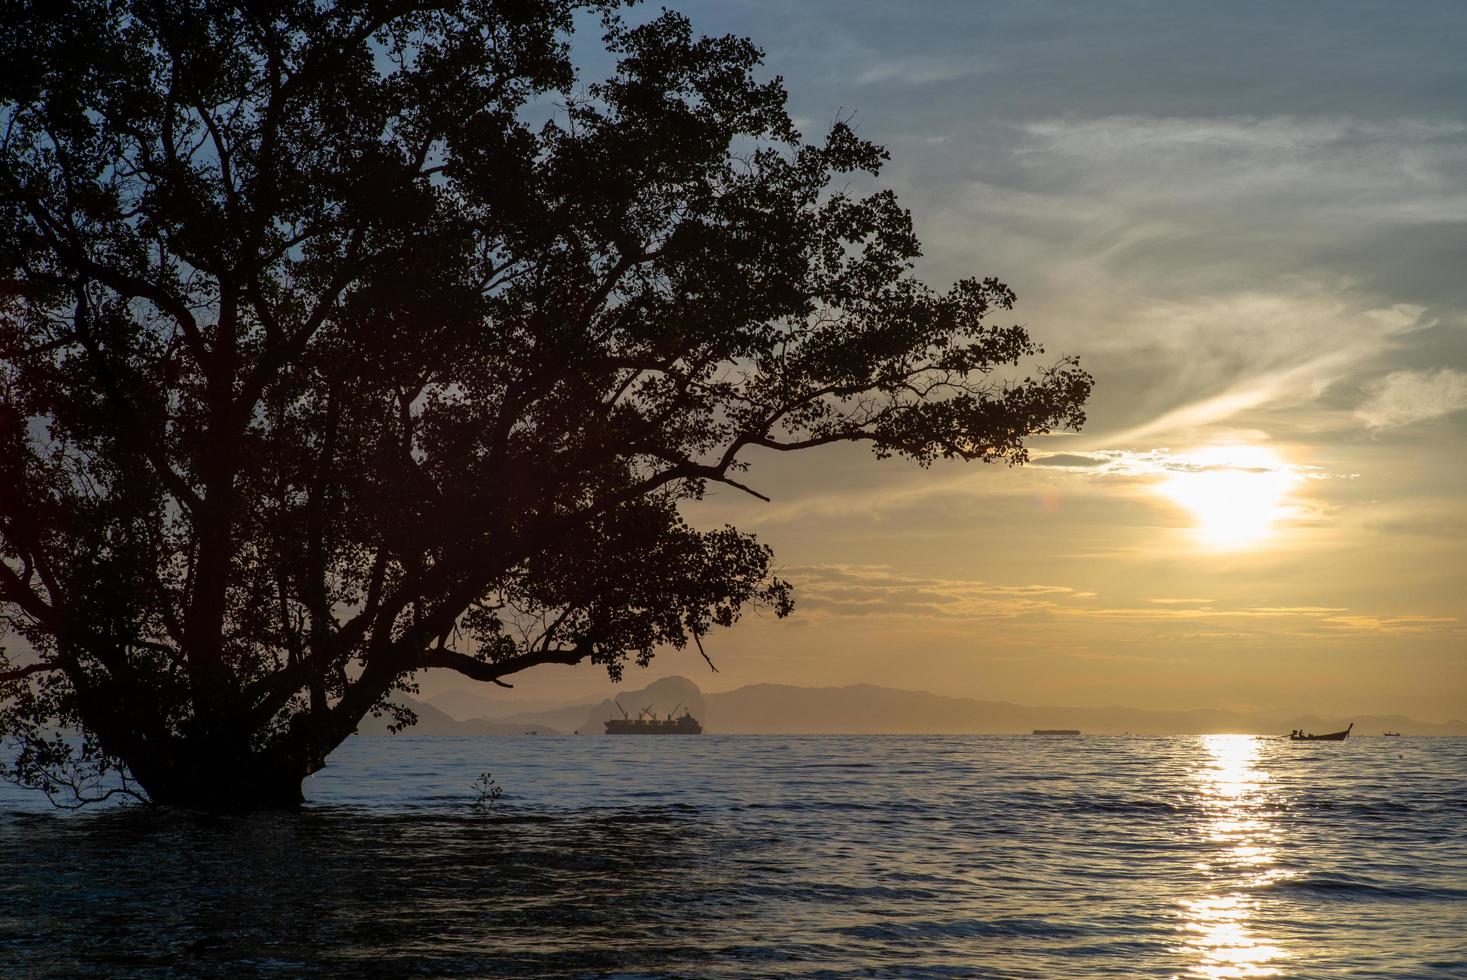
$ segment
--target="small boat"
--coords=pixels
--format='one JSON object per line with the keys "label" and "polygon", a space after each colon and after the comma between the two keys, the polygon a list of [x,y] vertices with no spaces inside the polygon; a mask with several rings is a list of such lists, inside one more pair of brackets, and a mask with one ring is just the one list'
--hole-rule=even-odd
{"label": "small boat", "polygon": [[1344,730],[1336,732],[1317,735],[1306,733],[1301,730],[1295,730],[1288,736],[1290,740],[1297,741],[1345,741],[1353,728],[1353,722]]}
{"label": "small boat", "polygon": [[1038,736],[1077,736],[1081,734],[1080,730],[1070,729],[1035,729],[1032,734]]}
{"label": "small boat", "polygon": [[1383,737],[1401,737],[1401,732],[1394,732],[1388,731],[1383,733]]}

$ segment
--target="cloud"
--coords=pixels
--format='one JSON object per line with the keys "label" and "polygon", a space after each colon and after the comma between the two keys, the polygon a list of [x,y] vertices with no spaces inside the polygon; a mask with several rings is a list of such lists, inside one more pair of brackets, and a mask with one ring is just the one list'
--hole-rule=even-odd
{"label": "cloud", "polygon": [[[1266,116],[1201,117],[1113,116],[1084,119],[1057,118],[1034,120],[1019,127],[1031,140],[1024,151],[1057,163],[1066,160],[1084,163],[1090,176],[1076,176],[1102,195],[1145,195],[1144,206],[1215,210],[1229,202],[1276,203],[1291,211],[1307,208],[1316,220],[1389,222],[1407,224],[1450,223],[1467,219],[1467,196],[1455,180],[1467,148],[1467,123],[1409,118],[1372,119],[1344,114],[1306,116],[1281,114]],[[1133,179],[1120,184],[1104,182],[1109,170],[1128,170]],[[1284,216],[1259,214],[1264,221],[1277,222]]]}
{"label": "cloud", "polygon": [[1393,428],[1444,415],[1467,408],[1467,372],[1446,368],[1433,371],[1395,371],[1366,385],[1367,399],[1355,413],[1371,428]]}
{"label": "cloud", "polygon": [[1266,452],[1252,451],[1246,446],[1235,450],[1230,454],[1225,450],[1212,453],[1175,453],[1165,448],[1146,451],[1120,450],[1101,450],[1079,453],[1036,454],[1030,465],[1103,476],[1144,477],[1157,477],[1181,473],[1240,472],[1262,474],[1280,474],[1302,479],[1318,479],[1328,477],[1319,467],[1286,463]]}
{"label": "cloud", "polygon": [[793,566],[780,573],[796,585],[798,611],[817,620],[881,618],[929,623],[990,623],[1017,620],[1086,623],[1203,625],[1204,632],[1235,631],[1244,625],[1273,621],[1284,631],[1304,636],[1319,631],[1382,634],[1422,633],[1453,629],[1460,623],[1456,617],[1360,614],[1346,607],[1318,605],[1248,605],[1216,607],[1212,599],[1145,599],[1151,605],[1110,607],[1091,601],[1100,595],[1057,584],[1004,585],[979,580],[915,575],[889,565],[826,564]]}
{"label": "cloud", "polygon": [[1314,403],[1335,383],[1414,334],[1436,324],[1424,307],[1414,304],[1366,305],[1345,286],[1332,288],[1325,283],[1307,283],[1287,292],[1251,293],[1156,302],[1138,312],[1135,325],[1141,335],[1155,338],[1141,355],[1152,374],[1174,379],[1157,391],[1164,399],[1150,419],[1104,437],[1114,445],[1164,437],[1193,436],[1201,430],[1265,409],[1303,410]]}
{"label": "cloud", "polygon": [[1030,460],[1030,465],[1042,467],[1069,468],[1085,469],[1104,465],[1107,461],[1101,454],[1085,454],[1057,453],[1046,455],[1037,455]]}
{"label": "cloud", "polygon": [[1362,616],[1330,616],[1323,621],[1325,628],[1345,631],[1387,634],[1413,634],[1455,629],[1460,621],[1455,617],[1400,616],[1386,617]]}
{"label": "cloud", "polygon": [[823,616],[865,617],[884,616],[965,619],[1011,618],[1031,613],[1048,611],[1058,600],[1088,598],[1095,595],[1064,586],[1048,584],[1003,585],[977,580],[918,576],[883,565],[826,564],[790,567],[780,574],[797,585],[799,608]]}
{"label": "cloud", "polygon": [[970,55],[935,59],[927,52],[905,57],[884,58],[875,52],[869,52],[867,66],[856,74],[853,80],[855,85],[864,86],[897,84],[918,86],[951,81],[979,74],[983,69]]}
{"label": "cloud", "polygon": [[960,130],[953,139],[979,156],[967,174],[934,161],[910,175],[919,196],[947,181],[959,188],[918,209],[925,234],[930,224],[934,256],[994,255],[1020,291],[1023,314],[1056,349],[1077,350],[1100,379],[1082,445],[1211,439],[1218,424],[1327,433],[1355,428],[1347,406],[1330,406],[1322,397],[1380,369],[1381,358],[1415,341],[1459,305],[1438,241],[1467,219],[1467,124],[1451,120],[1281,113],[1255,116],[1051,115],[1010,123],[999,140]]}

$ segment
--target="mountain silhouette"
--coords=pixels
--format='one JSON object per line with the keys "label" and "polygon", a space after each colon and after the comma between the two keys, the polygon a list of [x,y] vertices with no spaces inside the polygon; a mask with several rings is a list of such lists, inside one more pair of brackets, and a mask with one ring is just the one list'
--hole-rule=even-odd
{"label": "mountain silhouette", "polygon": [[[758,683],[727,692],[703,693],[691,679],[674,675],[594,704],[579,703],[460,721],[434,706],[400,696],[397,700],[419,712],[420,723],[411,734],[522,734],[526,732],[603,734],[603,721],[626,714],[633,716],[646,707],[663,716],[685,705],[710,734],[1026,734],[1037,728],[1077,728],[1088,734],[1161,735],[1227,733],[1283,734],[1294,728],[1321,731],[1340,729],[1353,720],[1356,734],[1369,735],[1398,730],[1408,735],[1467,735],[1467,722],[1428,723],[1400,715],[1321,716],[1314,714],[1285,715],[1277,711],[1202,709],[1165,711],[1117,706],[1095,707],[1035,706],[946,696],[866,684],[820,688]],[[385,733],[386,719],[377,719],[375,726],[362,725],[363,734]],[[497,711],[511,703],[498,699],[481,699]],[[454,698],[452,703],[473,707],[467,698]]]}
{"label": "mountain silhouette", "polygon": [[[561,734],[559,730],[544,724],[526,724],[480,719],[457,720],[433,705],[400,694],[394,700],[414,711],[418,718],[418,723],[401,734],[422,735],[474,736],[485,735]],[[387,727],[393,720],[388,716],[374,717],[369,715],[358,725],[357,734],[379,736],[392,734]]]}

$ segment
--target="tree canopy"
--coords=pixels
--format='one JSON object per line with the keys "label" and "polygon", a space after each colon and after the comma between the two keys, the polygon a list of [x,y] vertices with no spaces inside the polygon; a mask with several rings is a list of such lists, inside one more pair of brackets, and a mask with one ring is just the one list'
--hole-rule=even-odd
{"label": "tree canopy", "polygon": [[[887,155],[839,119],[814,143],[794,129],[781,80],[759,78],[760,51],[743,37],[701,37],[679,13],[625,15],[620,4],[561,0],[280,0],[33,0],[5,5],[0,44],[0,617],[21,645],[0,656],[0,763],[8,777],[58,793],[112,770],[153,801],[223,809],[299,802],[301,778],[423,669],[446,669],[489,683],[538,664],[596,662],[612,674],[734,623],[751,606],[789,613],[792,588],[774,574],[771,551],[745,532],[689,526],[678,506],[719,484],[757,495],[746,470],[756,455],[858,441],[885,457],[1023,462],[1027,436],[1080,425],[1091,380],[1072,357],[1046,363],[1024,327],[991,322],[1015,297],[994,278],[931,289],[913,274],[920,247],[909,214],[873,181]],[[592,82],[578,76],[570,48],[598,24],[610,74]]]}

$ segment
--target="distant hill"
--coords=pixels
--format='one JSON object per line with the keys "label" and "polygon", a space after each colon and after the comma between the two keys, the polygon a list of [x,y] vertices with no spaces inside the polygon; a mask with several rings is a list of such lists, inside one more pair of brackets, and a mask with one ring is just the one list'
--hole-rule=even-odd
{"label": "distant hill", "polygon": [[[1161,711],[1115,706],[1095,708],[1020,705],[869,685],[817,688],[770,684],[751,685],[727,692],[704,694],[688,677],[668,676],[638,690],[624,691],[597,704],[575,704],[458,722],[436,706],[399,698],[420,713],[420,724],[410,731],[416,734],[507,734],[573,732],[601,735],[605,719],[635,714],[648,707],[663,716],[685,705],[710,733],[786,734],[815,733],[997,734],[1027,733],[1036,728],[1076,728],[1088,734],[1194,734],[1227,733],[1282,734],[1296,727],[1317,732],[1334,731],[1354,721],[1357,735],[1376,735],[1388,730],[1411,735],[1467,735],[1467,722],[1428,723],[1397,715],[1338,717],[1208,709]],[[455,699],[454,706],[473,706],[467,699]],[[375,726],[385,732],[385,719]],[[493,701],[495,709],[507,702]],[[434,697],[435,705],[447,696]]]}
{"label": "distant hill", "polygon": [[660,679],[642,689],[619,692],[614,699],[604,699],[598,704],[576,704],[548,711],[530,711],[501,718],[501,722],[528,725],[544,724],[585,734],[604,734],[604,721],[625,715],[633,717],[647,707],[662,717],[685,708],[701,721],[708,710],[705,698],[694,682],[682,676],[668,676]]}
{"label": "distant hill", "polygon": [[[418,715],[418,723],[403,733],[417,735],[522,735],[528,733],[547,735],[578,731],[588,734],[604,734],[604,720],[625,714],[634,717],[646,707],[664,716],[685,707],[700,720],[707,712],[704,697],[692,680],[678,676],[668,676],[638,690],[620,692],[615,699],[605,699],[599,704],[575,704],[525,711],[527,704],[533,707],[538,703],[486,698],[467,691],[450,691],[422,701],[400,694],[392,700],[413,710]],[[389,716],[366,719],[358,726],[358,733],[365,735],[388,735]],[[493,713],[487,716],[454,718],[451,713],[482,709]]]}
{"label": "distant hill", "polygon": [[705,696],[708,707],[707,730],[713,732],[768,733],[1027,733],[1037,728],[1077,728],[1089,734],[1194,734],[1227,733],[1281,734],[1298,727],[1317,732],[1337,730],[1354,721],[1357,735],[1379,734],[1386,730],[1423,735],[1467,735],[1467,723],[1430,724],[1397,715],[1324,718],[1312,715],[1284,716],[1268,712],[1246,712],[1210,709],[1159,711],[1116,706],[1093,708],[1020,705],[1006,702],[946,697],[925,692],[861,685],[833,688],[813,688],[763,684]]}
{"label": "distant hill", "polygon": [[548,701],[529,701],[498,697],[490,697],[463,689],[453,689],[427,698],[426,702],[457,720],[467,720],[482,719],[495,720],[514,715],[551,710],[565,706],[564,700]]}
{"label": "distant hill", "polygon": [[[528,725],[475,719],[459,721],[432,705],[404,695],[398,695],[393,700],[415,711],[419,722],[403,734],[469,736],[488,735],[561,734],[556,730],[546,725]],[[374,736],[390,735],[388,727],[393,718],[385,715],[379,718],[367,717],[358,725],[358,734]]]}

